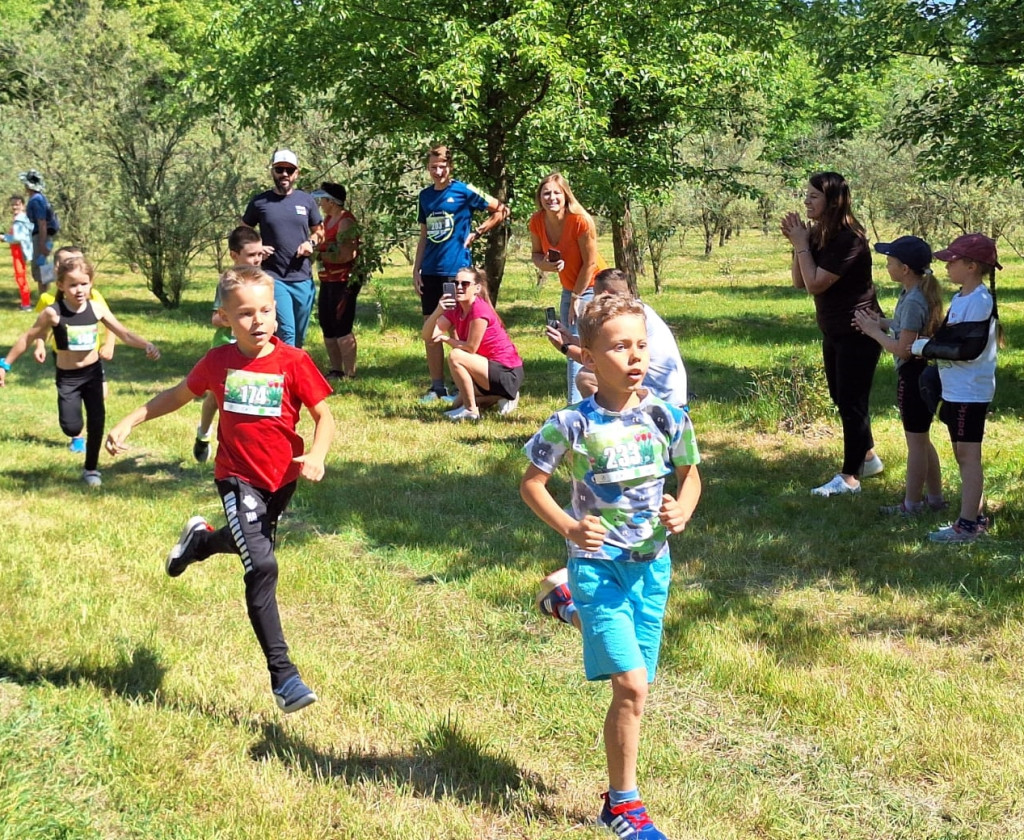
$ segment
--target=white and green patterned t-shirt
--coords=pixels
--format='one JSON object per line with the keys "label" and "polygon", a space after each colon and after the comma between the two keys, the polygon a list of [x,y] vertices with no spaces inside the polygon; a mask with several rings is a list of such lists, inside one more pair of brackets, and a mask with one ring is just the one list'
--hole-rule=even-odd
{"label": "white and green patterned t-shirt", "polygon": [[657,558],[667,550],[667,532],[659,517],[665,477],[681,466],[698,464],[700,460],[694,428],[687,413],[648,393],[636,407],[620,413],[603,410],[592,397],[555,413],[525,445],[524,452],[535,467],[550,475],[564,459],[571,471],[572,489],[571,515],[578,520],[589,514],[599,516],[608,532],[603,549],[597,552],[587,552],[568,540],[570,556],[577,557],[647,561]]}

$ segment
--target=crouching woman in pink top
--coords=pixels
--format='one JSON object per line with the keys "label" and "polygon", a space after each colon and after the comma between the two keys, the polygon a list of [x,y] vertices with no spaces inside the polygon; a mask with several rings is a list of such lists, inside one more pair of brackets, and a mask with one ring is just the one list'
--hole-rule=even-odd
{"label": "crouching woman in pink top", "polygon": [[518,404],[519,389],[524,377],[522,360],[488,297],[486,275],[482,270],[470,267],[461,269],[456,276],[454,296],[443,294],[435,310],[424,323],[423,336],[425,341],[447,344],[450,349],[448,362],[452,377],[459,390],[459,395],[446,415],[452,421],[479,420],[480,409],[496,404],[503,415],[514,411]]}

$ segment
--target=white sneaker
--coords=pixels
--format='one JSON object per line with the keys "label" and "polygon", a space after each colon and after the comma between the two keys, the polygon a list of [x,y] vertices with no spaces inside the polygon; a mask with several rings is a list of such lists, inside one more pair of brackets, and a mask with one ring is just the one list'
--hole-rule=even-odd
{"label": "white sneaker", "polygon": [[851,486],[846,483],[841,474],[836,474],[830,481],[818,487],[814,488],[810,491],[812,496],[827,497],[845,494],[855,494],[861,492],[861,487],[859,481],[855,486]]}
{"label": "white sneaker", "polygon": [[503,398],[499,399],[497,404],[499,415],[504,416],[512,413],[518,408],[519,400],[518,392],[515,397],[511,400]]}
{"label": "white sneaker", "polygon": [[86,485],[93,488],[102,486],[102,481],[100,472],[96,470],[83,470],[83,480]]}
{"label": "white sneaker", "polygon": [[864,461],[858,474],[862,478],[875,476],[883,472],[884,468],[884,464],[877,454],[870,459]]}
{"label": "white sneaker", "polygon": [[458,422],[466,420],[477,421],[480,419],[479,412],[473,412],[464,406],[459,408],[445,412],[446,418],[454,422]]}

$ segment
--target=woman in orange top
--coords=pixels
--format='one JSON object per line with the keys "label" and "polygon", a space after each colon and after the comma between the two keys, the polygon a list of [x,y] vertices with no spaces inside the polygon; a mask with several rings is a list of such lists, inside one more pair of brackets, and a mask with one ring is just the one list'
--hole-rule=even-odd
{"label": "woman in orange top", "polygon": [[[538,211],[530,219],[529,226],[532,242],[532,261],[540,271],[557,272],[563,289],[560,304],[560,320],[572,335],[576,335],[576,318],[593,295],[593,284],[596,274],[607,267],[597,250],[596,229],[592,218],[576,199],[568,183],[560,173],[551,173],[540,182],[535,195]],[[569,404],[577,403],[581,398],[574,380],[581,366],[570,359],[567,364]]]}

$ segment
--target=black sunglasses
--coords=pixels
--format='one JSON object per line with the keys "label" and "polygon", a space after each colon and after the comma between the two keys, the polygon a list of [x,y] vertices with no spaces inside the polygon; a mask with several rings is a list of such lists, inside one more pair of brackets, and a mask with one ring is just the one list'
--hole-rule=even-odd
{"label": "black sunglasses", "polygon": [[455,281],[455,285],[459,288],[465,289],[472,285],[474,285],[474,281]]}
{"label": "black sunglasses", "polygon": [[296,171],[296,167],[284,166],[274,166],[273,171],[277,174],[292,174]]}

